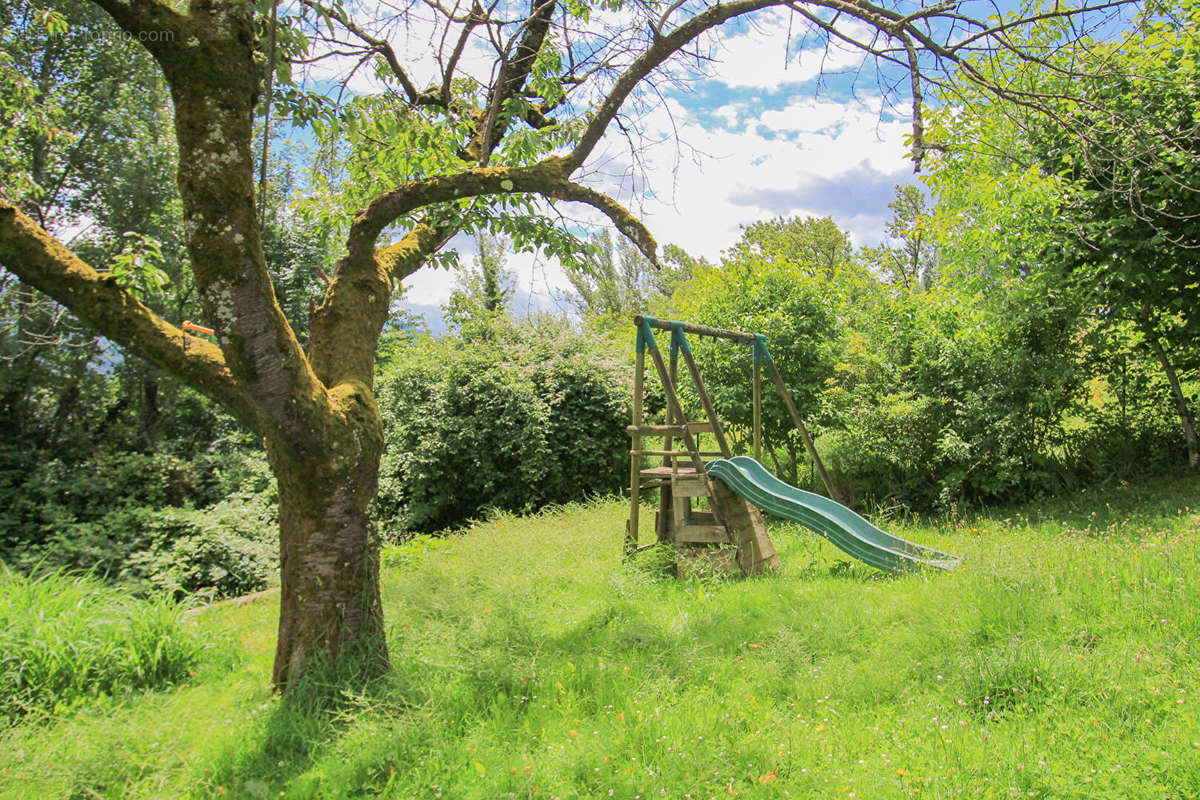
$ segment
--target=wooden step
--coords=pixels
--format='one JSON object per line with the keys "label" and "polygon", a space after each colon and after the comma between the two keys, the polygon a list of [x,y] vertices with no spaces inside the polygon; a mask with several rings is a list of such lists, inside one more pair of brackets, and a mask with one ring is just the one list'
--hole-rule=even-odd
{"label": "wooden step", "polygon": [[[630,425],[626,427],[626,432],[630,435],[655,436],[682,436],[685,431],[685,424],[672,424],[670,425]],[[690,422],[686,424],[686,430],[694,434],[713,432],[713,425],[708,422]]]}
{"label": "wooden step", "polygon": [[674,538],[677,544],[692,543],[731,543],[731,537],[724,526],[712,524],[687,524],[678,529],[674,534]]}
{"label": "wooden step", "polygon": [[674,468],[670,466],[659,466],[642,469],[640,472],[641,477],[648,478],[655,478],[670,479],[678,477],[695,479],[697,475],[696,470],[691,466],[680,466]]}
{"label": "wooden step", "polygon": [[642,479],[650,478],[652,482],[642,485],[644,489],[655,488],[669,484],[673,494],[679,497],[709,497],[708,479],[706,475],[699,475],[694,468],[688,467],[673,468],[669,466],[660,466],[641,470],[640,474]]}

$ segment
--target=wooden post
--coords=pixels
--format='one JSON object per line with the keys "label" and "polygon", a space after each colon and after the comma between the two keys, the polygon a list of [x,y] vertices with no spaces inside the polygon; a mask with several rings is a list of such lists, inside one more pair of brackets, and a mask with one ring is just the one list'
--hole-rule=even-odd
{"label": "wooden post", "polygon": [[[630,555],[637,551],[638,541],[639,511],[640,504],[641,455],[630,455],[630,482],[630,513],[624,547],[625,554]],[[645,361],[644,348],[639,346],[636,355],[632,397],[632,424],[639,427],[643,421],[642,399]],[[641,435],[635,432],[631,436],[631,450],[636,451],[641,450]]]}
{"label": "wooden post", "polygon": [[[675,502],[673,486],[669,480],[660,492],[658,516],[656,518],[656,533],[659,541],[671,541],[673,528],[675,524]],[[672,348],[669,361],[669,374],[673,384],[676,380],[677,368],[677,356]],[[666,421],[668,426],[677,423],[686,424],[686,420],[674,420],[672,412],[669,405],[666,414]],[[670,431],[664,438],[664,450],[673,450],[673,438]],[[663,456],[663,465],[674,468],[676,461],[673,457]]]}
{"label": "wooden post", "polygon": [[762,426],[761,411],[761,368],[757,358],[755,358],[753,365],[752,401],[752,431],[753,451],[754,459],[761,462],[761,430]]}
{"label": "wooden post", "polygon": [[828,474],[816,450],[810,435],[800,416],[789,391],[772,359],[768,360],[767,365],[772,378],[801,436],[807,450],[814,463],[831,498],[838,502],[842,502],[841,497]]}
{"label": "wooden post", "polygon": [[689,347],[684,346],[680,348],[683,352],[685,362],[709,420],[713,427],[713,435],[724,458],[730,458],[731,452],[726,441],[721,423],[716,414],[715,409],[703,383],[698,369]]}

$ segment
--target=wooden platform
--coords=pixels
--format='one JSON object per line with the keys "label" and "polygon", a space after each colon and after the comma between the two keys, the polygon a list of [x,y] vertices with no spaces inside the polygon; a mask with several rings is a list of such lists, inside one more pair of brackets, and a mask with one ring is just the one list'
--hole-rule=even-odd
{"label": "wooden platform", "polygon": [[675,476],[696,478],[697,472],[692,466],[685,467],[657,466],[655,467],[641,469],[640,474],[643,477],[656,478],[670,478]]}

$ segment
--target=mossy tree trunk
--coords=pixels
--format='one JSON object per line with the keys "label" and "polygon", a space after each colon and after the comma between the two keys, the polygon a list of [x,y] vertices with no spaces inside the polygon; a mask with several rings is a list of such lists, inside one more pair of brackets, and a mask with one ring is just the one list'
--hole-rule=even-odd
{"label": "mossy tree trunk", "polygon": [[368,515],[368,507],[377,490],[379,464],[383,446],[382,427],[373,406],[361,405],[356,424],[340,425],[331,433],[325,454],[313,457],[282,444],[269,446],[270,461],[279,486],[281,598],[278,639],[273,675],[276,686],[287,687],[303,674],[304,667],[318,651],[322,659],[336,658],[348,644],[354,648],[354,656],[364,658],[366,669],[383,669],[387,663],[379,587],[378,546]]}

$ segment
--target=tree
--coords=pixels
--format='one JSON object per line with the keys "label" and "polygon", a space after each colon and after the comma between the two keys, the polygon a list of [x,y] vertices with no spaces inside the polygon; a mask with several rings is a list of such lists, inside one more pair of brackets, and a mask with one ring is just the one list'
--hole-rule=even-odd
{"label": "tree", "polygon": [[[112,24],[103,11],[83,2],[66,2],[55,12],[24,4],[0,3],[3,47],[16,82],[32,89],[11,129],[17,136],[8,152],[7,175],[23,176],[28,182],[20,195],[22,208],[49,231],[70,231],[75,251],[85,259],[114,263],[113,277],[162,314],[200,313],[198,305],[188,305],[190,283],[183,268],[178,195],[173,185],[174,143],[165,133],[171,122],[167,90],[148,55],[132,42],[104,39]],[[28,464],[48,451],[60,455],[81,454],[93,449],[121,414],[137,410],[143,448],[153,447],[159,416],[158,370],[142,361],[127,362],[114,374],[140,398],[106,396],[106,378],[93,374],[107,355],[106,374],[112,369],[112,355],[99,339],[56,303],[12,280],[0,284],[0,300],[6,324],[0,334],[0,407],[9,421],[4,438],[20,444]],[[39,425],[37,405],[49,394],[49,400]]]}
{"label": "tree", "polygon": [[1001,244],[995,264],[1027,274],[1046,271],[1084,300],[1099,321],[1137,326],[1143,346],[1160,365],[1186,441],[1190,465],[1200,467],[1200,439],[1180,374],[1195,363],[1195,343],[1200,330],[1196,276],[1200,266],[1200,114],[1200,73],[1198,69],[1200,5],[1190,0],[1171,9],[1171,16],[1145,18],[1137,33],[1121,43],[1089,42],[1055,55],[1056,70],[1033,71],[1012,56],[991,66],[1025,91],[1049,96],[1064,89],[1073,70],[1103,65],[1107,81],[1081,80],[1087,89],[1084,103],[1066,96],[1054,102],[1052,116],[1037,115],[1007,98],[991,98],[958,88],[960,105],[946,109],[931,130],[952,131],[957,143],[936,156],[934,179],[944,214],[973,219],[963,227],[995,228],[988,237]]}
{"label": "tree", "polygon": [[[770,351],[802,417],[811,423],[820,416],[822,391],[833,375],[852,305],[859,304],[873,281],[854,259],[849,237],[828,217],[782,217],[745,226],[738,242],[726,252],[718,267],[704,271],[674,294],[673,305],[682,316],[716,326],[765,334]],[[752,422],[752,361],[749,349],[730,347],[727,342],[696,342],[697,357],[704,362],[704,378],[717,407],[733,427],[734,435],[749,432]],[[762,428],[764,447],[779,471],[796,484],[802,443],[789,411],[767,382],[763,397]]]}
{"label": "tree", "polygon": [[514,276],[505,266],[505,250],[503,241],[499,238],[482,232],[477,238],[478,249],[473,266],[459,266],[459,284],[452,294],[443,310],[451,326],[470,338],[477,335],[488,336],[492,329],[491,323],[508,312],[508,306],[513,294],[515,282]]}
{"label": "tree", "polygon": [[830,217],[778,217],[770,220],[757,222],[743,227],[742,236],[728,255],[728,260],[751,259],[773,257],[808,270],[818,270],[831,274],[848,264],[852,257],[852,246],[846,232],[842,231]]}
{"label": "tree", "polygon": [[[280,494],[281,608],[274,680],[283,690],[297,682],[313,658],[335,658],[351,647],[376,667],[386,664],[375,545],[366,510],[377,489],[383,430],[372,387],[376,347],[397,285],[432,258],[460,229],[504,231],[521,248],[536,246],[569,259],[576,244],[534,201],[584,203],[602,213],[652,261],[657,251],[651,232],[615,200],[574,179],[617,116],[650,76],[664,74],[705,33],[765,8],[787,8],[816,38],[860,48],[894,77],[899,69],[915,99],[914,157],[926,152],[920,113],[922,77],[964,63],[968,52],[1006,46],[1013,31],[1045,13],[990,22],[972,17],[962,5],[879,5],[867,0],[740,0],[712,5],[642,4],[619,9],[602,25],[608,5],[536,0],[523,12],[515,7],[425,5],[436,29],[438,76],[421,89],[387,36],[408,17],[387,7],[302,0],[293,14],[269,1],[201,0],[182,6],[156,0],[96,0],[122,30],[151,53],[172,93],[186,252],[205,319],[216,332],[216,342],[190,335],[152,311],[107,272],[97,271],[9,200],[0,205],[0,264],[73,311],[86,325],[205,393],[263,439]],[[312,313],[305,347],[280,308],[265,257],[255,189],[254,118],[271,107],[312,125],[325,146],[314,192],[316,206],[342,221],[347,245]],[[371,65],[384,90],[354,98],[330,114],[293,84],[289,64],[313,61],[318,46]],[[494,69],[471,77],[463,53],[472,40],[493,46]],[[1053,11],[1084,25],[1100,12],[1085,5]],[[998,92],[1004,89],[977,72],[978,81]]]}
{"label": "tree", "polygon": [[[820,407],[819,398],[827,380],[833,377],[836,358],[842,347],[841,298],[833,280],[823,272],[815,274],[804,265],[791,263],[779,257],[742,255],[735,261],[726,260],[719,268],[706,271],[674,295],[674,306],[682,317],[718,327],[764,334],[770,351],[802,417],[812,423]],[[751,349],[720,340],[698,340],[692,345],[703,368],[703,377],[715,407],[731,427],[730,435],[746,444],[753,421]],[[765,377],[762,405],[763,446],[780,473],[796,484],[802,443],[790,413]],[[685,378],[679,382],[686,401],[694,407],[700,406],[693,388]]]}
{"label": "tree", "polygon": [[928,208],[924,193],[918,186],[910,185],[896,185],[894,199],[887,205],[894,215],[885,225],[886,236],[897,245],[883,244],[877,247],[864,247],[861,256],[888,278],[891,283],[907,290],[928,289],[932,284],[936,270],[936,246],[928,228]]}
{"label": "tree", "polygon": [[579,311],[590,314],[626,317],[647,311],[652,305],[671,295],[674,289],[708,266],[705,260],[691,257],[680,246],[666,245],[660,264],[653,263],[627,239],[613,240],[606,230],[593,236],[584,258],[564,264],[566,276],[577,294],[573,299]]}

